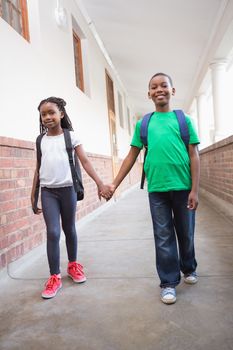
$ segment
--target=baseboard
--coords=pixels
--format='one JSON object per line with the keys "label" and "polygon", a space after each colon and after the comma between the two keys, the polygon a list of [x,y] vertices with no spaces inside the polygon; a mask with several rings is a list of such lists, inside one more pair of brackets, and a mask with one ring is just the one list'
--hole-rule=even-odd
{"label": "baseboard", "polygon": [[199,192],[201,196],[209,202],[210,202],[212,206],[219,214],[223,215],[227,218],[232,222],[233,222],[233,205],[226,201],[205,190],[201,188]]}

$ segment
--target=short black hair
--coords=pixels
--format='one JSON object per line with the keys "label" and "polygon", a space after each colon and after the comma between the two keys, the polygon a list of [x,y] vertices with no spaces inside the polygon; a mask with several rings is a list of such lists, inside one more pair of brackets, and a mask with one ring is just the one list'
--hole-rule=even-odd
{"label": "short black hair", "polygon": [[149,82],[149,88],[150,86],[151,81],[154,77],[158,76],[162,76],[160,75],[167,77],[168,78],[171,85],[173,88],[173,83],[171,77],[167,74],[160,72],[155,74],[151,77],[151,78]]}

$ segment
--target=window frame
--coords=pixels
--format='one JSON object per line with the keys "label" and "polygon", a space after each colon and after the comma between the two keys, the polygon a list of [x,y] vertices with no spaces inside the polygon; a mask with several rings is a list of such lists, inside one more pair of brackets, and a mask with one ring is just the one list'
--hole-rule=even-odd
{"label": "window frame", "polygon": [[[75,70],[76,86],[83,92],[85,92],[84,87],[84,75],[83,66],[82,53],[81,40],[77,33],[73,29],[73,46],[74,52]],[[78,68],[78,72],[77,70]]]}
{"label": "window frame", "polygon": [[[10,15],[9,22],[3,16],[2,4],[4,0],[0,0],[0,17],[1,17],[18,33],[22,36],[29,42],[30,40],[29,30],[28,13],[27,4],[27,0],[18,0],[18,5],[17,7],[13,4],[11,0],[5,0],[7,4],[8,7],[9,5],[9,11]],[[21,32],[18,31],[13,25],[13,18],[12,14],[14,10],[18,15],[19,22],[21,23]]]}

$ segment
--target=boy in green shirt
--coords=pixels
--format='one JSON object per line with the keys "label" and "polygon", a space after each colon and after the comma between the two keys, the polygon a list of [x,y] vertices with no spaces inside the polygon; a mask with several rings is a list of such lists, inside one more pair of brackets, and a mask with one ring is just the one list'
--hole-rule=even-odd
{"label": "boy in green shirt", "polygon": [[[155,111],[150,120],[148,128],[148,151],[144,167],[148,184],[149,200],[154,232],[157,270],[160,279],[161,295],[161,300],[166,304],[176,303],[176,292],[175,288],[180,282],[181,277],[180,270],[184,275],[184,282],[191,284],[197,283],[195,252],[194,245],[195,211],[198,204],[198,193],[200,165],[197,145],[200,143],[191,119],[186,115],[186,120],[190,137],[188,151],[181,137],[178,122],[175,114],[170,107],[170,97],[176,93],[171,79],[167,74],[157,73],[150,79],[148,96],[155,104]],[[143,146],[140,136],[141,119],[136,126],[129,153],[124,160],[118,174],[110,187],[112,195],[134,164]],[[105,198],[110,199],[109,193],[101,193]],[[179,249],[178,253],[177,242]]]}

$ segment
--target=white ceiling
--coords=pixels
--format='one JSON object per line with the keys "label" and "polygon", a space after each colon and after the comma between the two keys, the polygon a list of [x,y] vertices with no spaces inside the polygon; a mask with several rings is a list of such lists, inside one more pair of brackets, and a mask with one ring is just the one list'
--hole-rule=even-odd
{"label": "white ceiling", "polygon": [[[227,16],[227,6],[233,0],[100,0],[81,0],[84,7],[105,47],[135,109],[139,115],[151,109],[153,104],[147,99],[147,88],[149,79],[157,72],[165,72],[172,77],[176,91],[173,103],[173,107],[189,108],[193,97],[194,97],[208,67],[208,60],[215,58],[209,55],[214,41],[221,33],[220,27],[223,16]],[[217,38],[219,43],[221,38]],[[230,17],[233,18],[233,12]]]}

